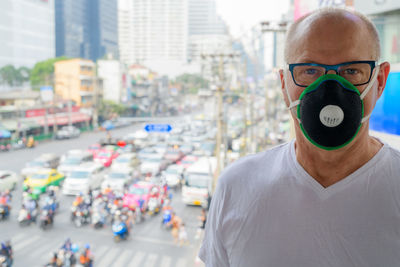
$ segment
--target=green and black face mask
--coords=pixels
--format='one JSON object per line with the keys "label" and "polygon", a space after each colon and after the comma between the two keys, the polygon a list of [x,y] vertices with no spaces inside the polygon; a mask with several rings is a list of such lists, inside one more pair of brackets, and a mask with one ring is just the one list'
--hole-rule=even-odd
{"label": "green and black face mask", "polygon": [[300,96],[299,100],[292,102],[288,93],[288,98],[290,103],[289,110],[297,106],[297,111],[296,115],[302,131],[304,135],[311,143],[320,148],[327,150],[333,150],[341,148],[350,143],[356,136],[363,122],[369,119],[370,114],[364,118],[364,103],[363,99],[370,90],[377,76],[379,70],[377,69],[372,79],[361,95],[359,91],[355,86],[339,75],[333,74],[327,74],[319,78],[305,89]]}

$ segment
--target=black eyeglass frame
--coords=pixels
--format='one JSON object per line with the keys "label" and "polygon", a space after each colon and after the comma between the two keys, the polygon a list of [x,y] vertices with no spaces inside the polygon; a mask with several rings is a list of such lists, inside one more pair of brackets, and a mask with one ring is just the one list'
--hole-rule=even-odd
{"label": "black eyeglass frame", "polygon": [[359,86],[364,85],[369,83],[371,79],[373,71],[378,64],[378,62],[376,61],[349,61],[351,62],[346,62],[334,65],[329,65],[314,63],[296,63],[288,64],[290,72],[291,72],[292,78],[295,84],[300,87],[307,87],[310,85],[301,85],[296,82],[293,72],[293,69],[297,66],[313,66],[324,67],[326,71],[325,72],[326,75],[328,71],[333,70],[335,71],[338,76],[338,68],[342,66],[353,64],[366,63],[370,65],[371,69],[370,75],[368,81],[364,83],[358,84],[354,84],[354,86]]}

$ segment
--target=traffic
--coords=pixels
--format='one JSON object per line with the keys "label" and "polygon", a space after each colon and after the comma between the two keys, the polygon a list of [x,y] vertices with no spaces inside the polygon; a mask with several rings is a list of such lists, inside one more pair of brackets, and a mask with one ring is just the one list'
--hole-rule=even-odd
{"label": "traffic", "polygon": [[[208,121],[196,121],[196,126],[189,127],[179,123],[173,124],[171,132],[146,132],[141,126],[122,136],[115,136],[113,131],[106,132],[97,142],[89,144],[86,148],[78,147],[66,150],[61,153],[45,153],[35,156],[33,160],[26,162],[19,171],[1,170],[0,174],[4,176],[0,184],[0,214],[1,224],[16,220],[21,231],[36,227],[45,232],[55,231],[59,220],[64,222],[66,215],[70,225],[75,229],[91,229],[102,232],[115,244],[131,240],[137,226],[158,221],[159,229],[171,233],[175,242],[179,241],[178,235],[173,232],[181,227],[185,231],[184,224],[177,215],[174,207],[177,202],[193,207],[197,206],[207,208],[211,197],[212,182],[216,169],[216,159],[210,151],[210,147],[215,147],[213,135],[203,141],[209,145],[190,140],[198,136],[199,124],[204,132],[214,126]],[[90,256],[80,262],[79,249],[62,249],[51,251],[46,260],[40,264],[48,266],[93,266],[96,262],[96,253],[90,252]],[[12,254],[12,240],[0,240],[11,247],[1,252],[5,266],[15,266],[11,264],[19,260]],[[197,208],[198,214],[202,208]]]}

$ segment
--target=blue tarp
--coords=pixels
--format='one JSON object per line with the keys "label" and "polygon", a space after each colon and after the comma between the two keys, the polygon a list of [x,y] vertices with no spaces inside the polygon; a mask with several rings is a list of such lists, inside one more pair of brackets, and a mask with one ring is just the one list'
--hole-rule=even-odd
{"label": "blue tarp", "polygon": [[376,131],[398,135],[400,135],[400,72],[391,72],[388,77],[387,83],[382,96],[378,101],[370,119],[370,128]]}
{"label": "blue tarp", "polygon": [[11,133],[9,131],[0,129],[0,138],[9,138],[11,137]]}

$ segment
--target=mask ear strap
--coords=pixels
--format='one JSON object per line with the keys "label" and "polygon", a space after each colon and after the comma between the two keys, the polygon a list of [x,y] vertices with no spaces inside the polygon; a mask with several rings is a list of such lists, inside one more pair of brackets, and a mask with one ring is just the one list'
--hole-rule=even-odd
{"label": "mask ear strap", "polygon": [[368,85],[360,96],[361,100],[365,99],[364,98],[368,93],[369,92],[373,85],[376,80],[377,76],[379,72],[379,65],[375,68],[375,72],[372,77],[371,80]]}
{"label": "mask ear strap", "polygon": [[[360,96],[361,100],[363,100],[370,90],[375,82],[377,78],[379,71],[379,64],[375,69],[375,73],[373,75],[370,82],[366,88]],[[363,123],[368,120],[371,116],[372,114],[372,110],[368,115],[362,118],[361,123]]]}
{"label": "mask ear strap", "polygon": [[297,122],[301,123],[300,119],[298,118],[296,113],[292,111],[293,108],[300,104],[300,100],[292,101],[292,100],[289,93],[287,89],[287,80],[286,76],[287,74],[287,70],[284,70],[284,79],[285,91],[289,101],[289,107],[286,108],[295,116],[295,118],[299,121]]}

